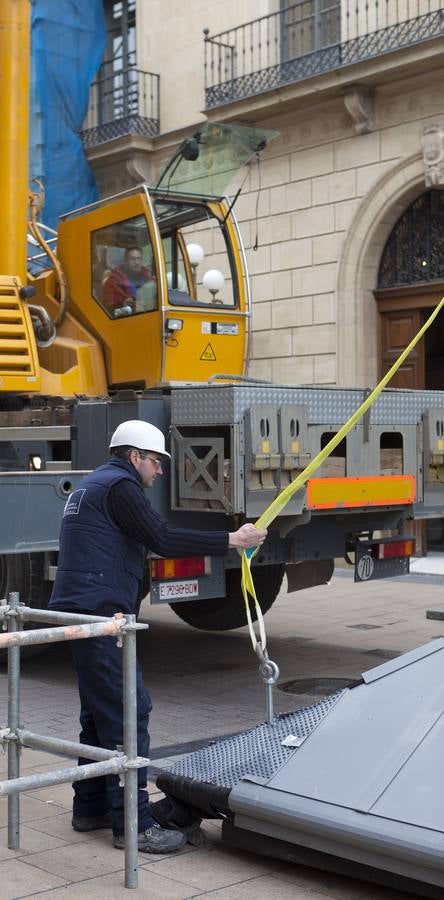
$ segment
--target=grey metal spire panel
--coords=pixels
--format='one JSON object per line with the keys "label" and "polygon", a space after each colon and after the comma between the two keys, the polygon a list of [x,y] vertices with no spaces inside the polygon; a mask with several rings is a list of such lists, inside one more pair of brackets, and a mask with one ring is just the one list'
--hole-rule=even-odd
{"label": "grey metal spire panel", "polygon": [[[433,652],[418,652],[416,660],[411,655],[405,666],[401,656],[385,675],[344,692],[338,702],[303,744],[269,782],[271,788],[368,813],[372,812],[420,826],[444,830],[444,779],[436,779],[430,784],[430,772],[439,770],[443,747],[443,731],[441,721],[444,708],[444,641],[433,641]],[[425,807],[424,798],[434,792],[433,802]]]}
{"label": "grey metal spire panel", "polygon": [[422,828],[443,832],[444,828],[444,782],[441,769],[444,744],[444,722],[442,714],[435,720],[419,746],[403,764],[392,783],[388,785],[371,808],[371,814],[402,822],[410,823]]}
{"label": "grey metal spire panel", "polygon": [[245,778],[234,787],[229,796],[229,807],[235,815],[234,826],[242,831],[256,833],[387,872],[398,874],[428,886],[426,895],[441,898],[444,894],[444,782],[441,773],[444,750],[444,640],[440,638],[365,673],[363,683],[344,692],[290,758],[264,784]]}
{"label": "grey metal spire panel", "polygon": [[400,656],[396,657],[369,670],[362,675],[363,680],[367,683],[374,681],[415,662],[423,658],[444,648],[444,638],[440,637],[431,641],[426,644],[405,653]]}
{"label": "grey metal spire panel", "polygon": [[[326,854],[399,875],[444,889],[444,837],[442,832],[413,826],[372,815],[366,815],[352,810],[282,793],[269,787],[243,780],[229,795],[229,807],[235,815],[234,821],[236,828],[261,834],[299,846],[310,848]],[[425,895],[442,898],[443,894],[438,892]]]}
{"label": "grey metal spire panel", "polygon": [[[177,775],[187,781],[187,802],[193,802],[193,783],[198,783],[197,804],[203,784],[231,787],[227,801],[234,818],[232,826],[237,833],[251,834],[250,849],[254,849],[256,834],[324,854],[326,859],[338,859],[379,870],[382,882],[386,873],[411,880],[413,893],[419,883],[427,897],[444,898],[444,780],[441,775],[444,746],[444,638],[440,638],[366,672],[360,684],[307,709],[277,717],[273,722],[234,736],[183,758],[170,769],[172,775],[171,794],[175,795]],[[291,734],[299,745],[295,751],[282,742]]]}

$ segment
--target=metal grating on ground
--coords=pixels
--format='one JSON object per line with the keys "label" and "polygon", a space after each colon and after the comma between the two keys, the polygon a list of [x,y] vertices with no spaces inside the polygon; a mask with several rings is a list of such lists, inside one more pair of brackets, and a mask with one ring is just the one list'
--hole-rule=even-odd
{"label": "metal grating on ground", "polygon": [[175,775],[186,777],[190,779],[229,788],[233,787],[243,778],[248,775],[269,779],[287,759],[295,748],[282,746],[282,741],[290,735],[300,738],[305,738],[310,734],[328,712],[343,692],[341,691],[322,699],[316,704],[275,718],[272,724],[264,724],[247,731],[221,741],[183,757],[179,762],[164,769]]}

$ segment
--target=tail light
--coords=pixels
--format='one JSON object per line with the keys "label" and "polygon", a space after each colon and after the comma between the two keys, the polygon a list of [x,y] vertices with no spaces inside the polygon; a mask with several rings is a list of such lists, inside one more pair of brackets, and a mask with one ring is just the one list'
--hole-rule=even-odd
{"label": "tail light", "polygon": [[192,557],[188,558],[175,558],[169,559],[165,558],[151,559],[151,577],[155,580],[178,578],[196,577],[205,575],[210,573],[211,569],[211,562],[209,557]]}
{"label": "tail light", "polygon": [[416,543],[415,539],[410,538],[398,540],[378,543],[375,547],[375,557],[380,560],[389,558],[410,557],[414,555]]}

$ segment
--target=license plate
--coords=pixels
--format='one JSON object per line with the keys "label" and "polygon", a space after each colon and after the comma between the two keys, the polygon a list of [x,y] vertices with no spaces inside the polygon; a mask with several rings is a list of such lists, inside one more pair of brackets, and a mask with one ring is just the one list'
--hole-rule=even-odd
{"label": "license plate", "polygon": [[183,598],[198,597],[198,580],[184,581],[165,582],[159,585],[159,599],[170,601]]}

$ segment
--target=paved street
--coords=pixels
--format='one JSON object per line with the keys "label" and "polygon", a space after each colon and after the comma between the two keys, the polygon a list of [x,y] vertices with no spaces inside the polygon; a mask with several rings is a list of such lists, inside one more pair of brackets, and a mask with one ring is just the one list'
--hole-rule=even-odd
{"label": "paved street", "polygon": [[[427,608],[444,606],[443,579],[436,575],[355,585],[349,573],[339,569],[331,584],[293,595],[282,594],[266,618],[269,655],[281,667],[280,685],[310,677],[353,677],[387,659],[442,634],[441,622],[426,619]],[[143,616],[151,628],[140,636],[140,655],[154,704],[151,725],[153,759],[162,760],[192,748],[193,743],[242,730],[262,722],[265,716],[265,694],[246,630],[218,635],[195,631],[175,617],[169,609],[144,607]],[[32,896],[44,898],[120,898],[124,896],[123,853],[112,848],[107,831],[85,835],[75,834],[70,827],[71,787],[65,785],[21,795],[22,845],[19,851],[7,850],[7,800],[1,800],[0,871],[2,900]],[[397,891],[237,851],[221,845],[218,825],[210,822],[205,830],[212,843],[212,850],[188,849],[173,857],[140,857],[139,888],[128,896],[183,900],[196,897],[217,900],[261,898],[330,900],[400,900],[408,896]],[[22,678],[22,723],[34,731],[77,740],[78,700],[74,676],[65,646],[50,646],[43,655],[24,662]],[[292,686],[297,694],[275,690],[275,712],[288,711],[320,699],[311,688]],[[27,751],[22,756],[22,772],[43,771],[63,763],[45,753]],[[2,674],[0,723],[7,721],[6,675]],[[5,756],[0,761],[5,772]]]}

